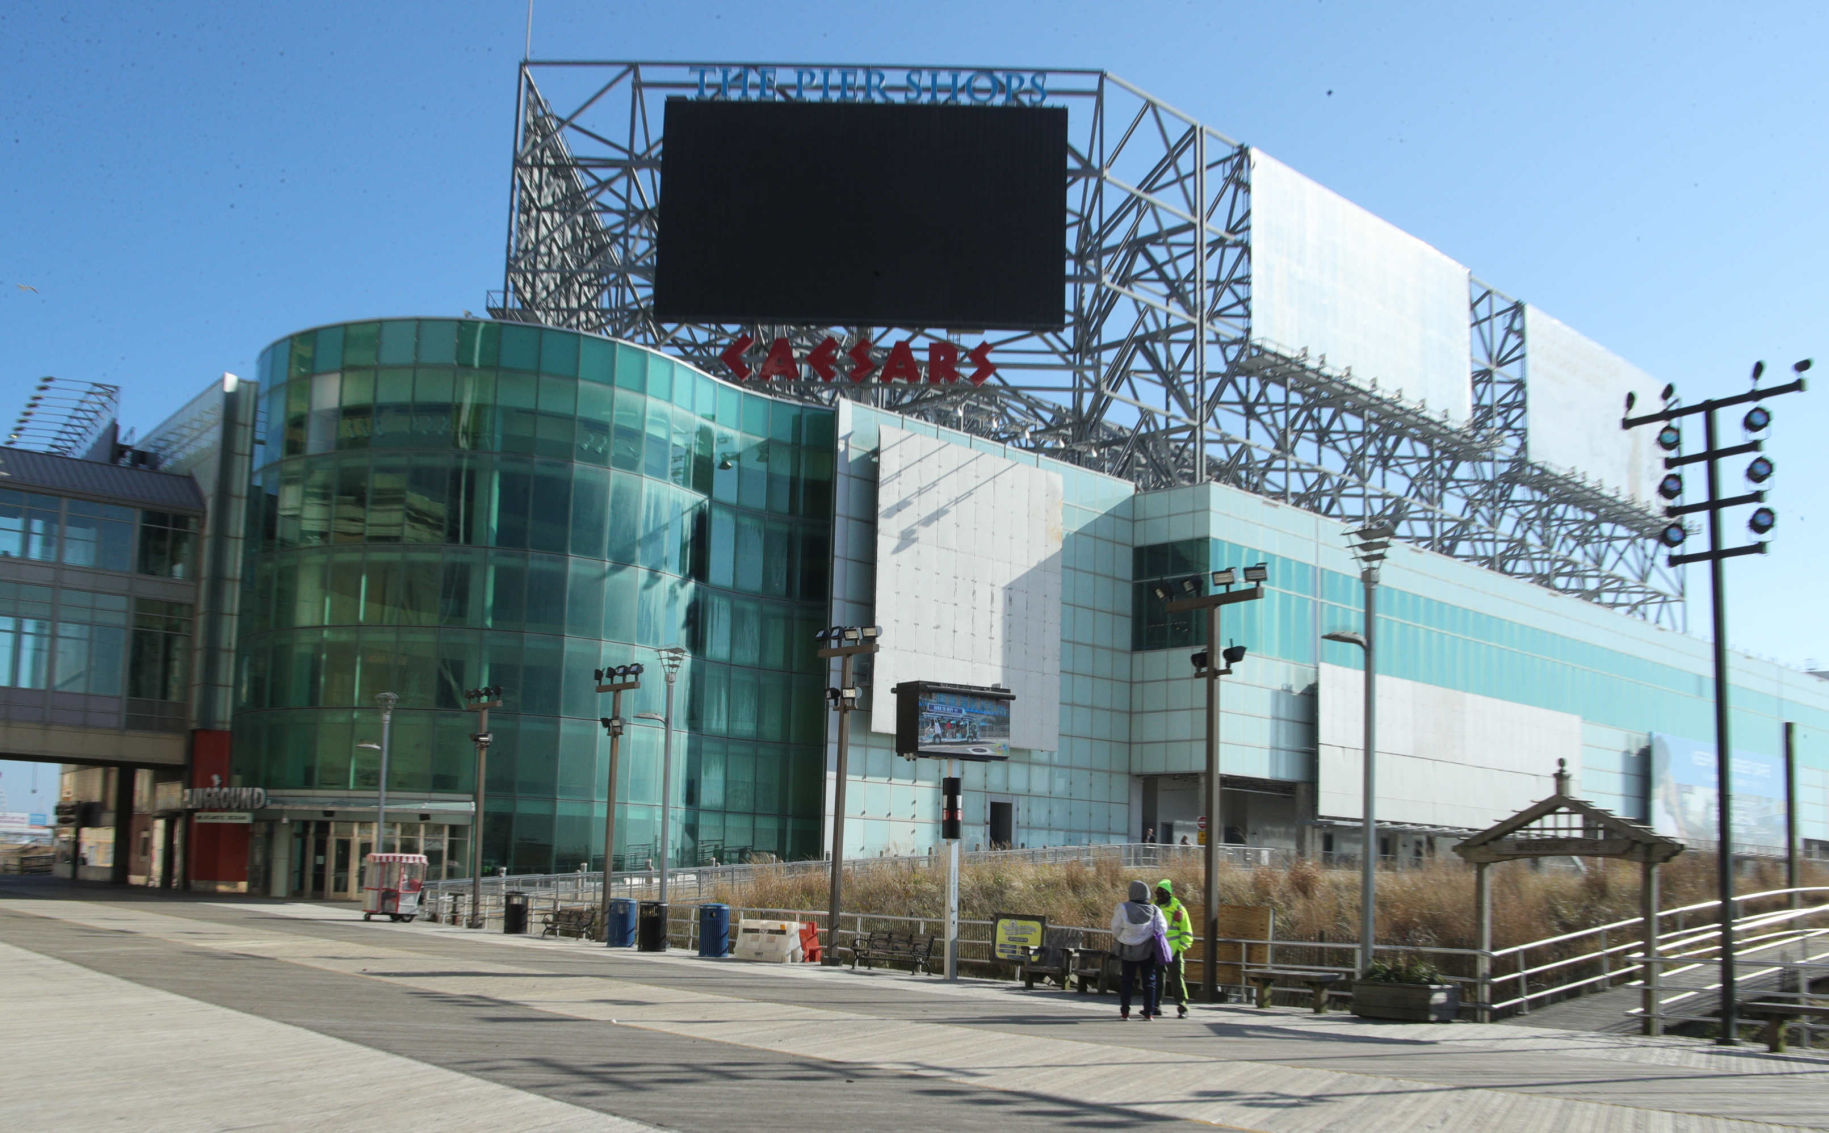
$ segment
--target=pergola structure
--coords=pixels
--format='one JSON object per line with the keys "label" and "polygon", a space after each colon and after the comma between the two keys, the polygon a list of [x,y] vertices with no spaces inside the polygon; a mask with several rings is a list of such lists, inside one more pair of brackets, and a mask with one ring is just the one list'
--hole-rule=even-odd
{"label": "pergola structure", "polygon": [[[1364,387],[1321,356],[1252,336],[1252,151],[1113,74],[1083,71],[1047,71],[1047,102],[1069,110],[1069,166],[1065,188],[1066,325],[1061,331],[990,333],[999,371],[984,386],[774,380],[771,393],[830,403],[848,397],[1130,480],[1147,489],[1216,481],[1355,525],[1387,522],[1398,539],[1676,628],[1683,628],[1683,581],[1654,552],[1661,516],[1580,476],[1532,462],[1526,453],[1525,304],[1475,280],[1468,296],[1472,414],[1462,425],[1420,403]],[[521,64],[504,285],[486,301],[492,316],[606,334],[666,351],[719,375],[727,372],[719,357],[744,335],[761,344],[785,337],[798,358],[831,336],[924,344],[954,341],[960,328],[664,325],[653,318],[665,101],[670,97],[774,97],[754,76],[843,70],[814,64],[709,64],[529,60]],[[874,94],[892,102],[922,97],[918,69],[848,67],[888,77]],[[812,269],[830,250],[809,249]]]}
{"label": "pergola structure", "polygon": [[1486,1023],[1491,1017],[1490,976],[1492,933],[1490,866],[1502,862],[1553,857],[1608,858],[1640,862],[1642,873],[1640,904],[1644,929],[1643,954],[1653,960],[1643,965],[1643,1025],[1647,1034],[1659,1034],[1662,1025],[1657,1016],[1659,969],[1657,962],[1659,897],[1657,867],[1684,852],[1684,844],[1568,794],[1569,777],[1564,760],[1558,760],[1554,794],[1454,846],[1454,852],[1476,867],[1476,915],[1478,923],[1478,974],[1482,995],[1477,1018]]}

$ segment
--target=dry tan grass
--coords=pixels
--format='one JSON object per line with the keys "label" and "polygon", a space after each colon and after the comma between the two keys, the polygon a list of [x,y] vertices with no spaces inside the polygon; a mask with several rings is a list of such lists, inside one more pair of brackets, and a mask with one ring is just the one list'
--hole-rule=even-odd
{"label": "dry tan grass", "polygon": [[[1121,869],[1117,855],[1062,864],[998,863],[966,864],[961,871],[961,917],[986,921],[999,913],[1044,914],[1052,925],[1104,927],[1131,880],[1172,880],[1177,894],[1197,910],[1203,881],[1201,856],[1197,853],[1170,854],[1156,871]],[[1494,948],[1503,948],[1637,916],[1640,870],[1630,863],[1590,860],[1585,873],[1568,868],[1566,860],[1537,870],[1525,862],[1494,867]],[[1351,869],[1323,870],[1313,862],[1299,861],[1285,868],[1221,868],[1218,893],[1223,904],[1268,905],[1274,908],[1279,941],[1349,941],[1358,937],[1359,874]],[[1474,870],[1456,860],[1439,860],[1421,868],[1379,873],[1377,893],[1378,936],[1381,943],[1454,948],[1475,948]],[[945,865],[877,863],[848,874],[844,903],[847,912],[937,918],[944,915]],[[817,910],[827,906],[829,878],[824,872],[795,874],[764,869],[747,885],[722,888],[716,899],[743,908]],[[1716,895],[1713,856],[1690,853],[1661,868],[1663,907],[1701,903]],[[1783,863],[1763,860],[1746,869],[1737,883],[1739,893],[1779,888],[1784,884]],[[1820,863],[1805,863],[1804,884],[1829,885],[1829,870]]]}

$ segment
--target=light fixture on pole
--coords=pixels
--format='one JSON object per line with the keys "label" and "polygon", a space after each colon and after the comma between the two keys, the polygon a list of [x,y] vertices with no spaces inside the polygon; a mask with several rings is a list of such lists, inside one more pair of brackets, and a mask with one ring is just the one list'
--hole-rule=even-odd
{"label": "light fixture on pole", "polygon": [[674,692],[677,675],[688,654],[684,647],[676,645],[658,649],[666,682],[665,710],[663,714],[637,713],[636,718],[660,722],[663,726],[662,800],[658,855],[659,859],[658,901],[663,907],[661,916],[665,917],[669,878],[672,759],[672,723]]}
{"label": "light fixture on pole", "polygon": [[484,928],[484,919],[481,901],[481,882],[483,871],[483,844],[487,751],[492,742],[492,735],[488,727],[488,713],[492,709],[501,707],[502,686],[497,685],[464,690],[465,709],[477,713],[477,731],[471,734],[475,749],[473,820],[471,838],[473,885],[470,928]]}
{"label": "light fixture on pole", "polygon": [[815,655],[828,662],[825,674],[830,674],[829,659],[840,658],[839,686],[827,688],[828,703],[838,713],[836,763],[832,827],[831,872],[827,936],[821,963],[830,966],[838,964],[838,933],[842,902],[843,838],[848,770],[848,718],[857,701],[853,665],[855,656],[877,653],[882,629],[878,626],[834,626],[815,632],[815,640],[821,643]]}
{"label": "light fixture on pole", "polygon": [[1371,642],[1362,634],[1348,630],[1325,633],[1322,639],[1356,646],[1364,652],[1364,672],[1362,749],[1361,896],[1360,937],[1356,969],[1363,975],[1373,961],[1375,944],[1375,880],[1378,855],[1375,814],[1375,677]]}
{"label": "light fixture on pole", "polygon": [[[1671,552],[1666,560],[1672,568],[1699,561],[1709,563],[1712,609],[1717,783],[1717,831],[1720,979],[1720,1046],[1737,1043],[1738,1005],[1734,959],[1735,917],[1727,642],[1723,563],[1727,558],[1767,552],[1764,538],[1776,524],[1776,513],[1764,504],[1764,484],[1775,472],[1773,463],[1761,454],[1750,463],[1745,473],[1754,490],[1725,498],[1720,491],[1718,462],[1724,458],[1760,453],[1773,415],[1759,400],[1805,390],[1804,374],[1813,364],[1808,358],[1794,363],[1795,380],[1785,385],[1760,389],[1757,384],[1765,369],[1761,361],[1751,370],[1753,388],[1744,393],[1683,406],[1676,397],[1674,385],[1664,386],[1662,410],[1632,417],[1636,397],[1628,392],[1620,428],[1628,431],[1640,425],[1662,423],[1655,441],[1667,454],[1663,463],[1667,471],[1658,493],[1669,502],[1679,499],[1684,491],[1679,469],[1699,462],[1705,465],[1706,498],[1694,504],[1671,503],[1664,512],[1671,521],[1655,537]],[[1759,504],[1747,519],[1756,542],[1734,547],[1723,547],[1722,509],[1748,504]],[[1721,445],[1717,429],[1716,410],[1754,402],[1741,421],[1748,439],[1737,445]],[[1674,553],[1689,536],[1684,516],[1707,513],[1709,549],[1685,554]],[[1699,414],[1704,418],[1704,449],[1696,454],[1681,454],[1682,435],[1678,419]]]}
{"label": "light fixture on pole", "polygon": [[[378,748],[380,761],[377,792],[376,829],[373,852],[380,853],[385,852],[386,797],[390,750],[391,718],[399,697],[396,693],[384,691],[377,695],[376,700],[382,712],[382,738]],[[357,746],[372,747],[376,745],[363,744]]]}
{"label": "light fixture on pole", "polygon": [[1362,825],[1360,938],[1357,970],[1362,974],[1373,964],[1375,947],[1375,882],[1380,849],[1376,826],[1376,600],[1380,569],[1395,532],[1389,523],[1376,522],[1348,533],[1348,546],[1359,566],[1363,592],[1363,633],[1344,632],[1324,634],[1325,639],[1357,645],[1363,652]]}
{"label": "light fixture on pole", "polygon": [[[1245,657],[1245,648],[1234,644],[1220,651],[1220,608],[1230,604],[1261,599],[1268,571],[1265,563],[1244,567],[1244,581],[1251,584],[1247,589],[1234,590],[1239,572],[1232,568],[1210,572],[1211,593],[1201,593],[1203,580],[1197,576],[1182,579],[1176,591],[1160,584],[1152,589],[1170,614],[1201,609],[1204,613],[1207,648],[1192,655],[1196,678],[1205,681],[1205,800],[1207,819],[1204,852],[1205,878],[1204,883],[1202,992],[1206,1002],[1218,1002],[1217,964],[1218,940],[1218,847],[1225,830],[1221,809],[1219,742],[1219,678],[1231,674],[1233,665]],[[1226,663],[1223,668],[1212,663],[1215,655],[1221,655]]]}
{"label": "light fixture on pole", "polygon": [[620,711],[622,692],[639,689],[642,664],[626,664],[593,670],[597,694],[612,694],[611,716],[599,718],[609,738],[609,751],[603,848],[603,881],[600,908],[603,940],[607,946],[610,942],[610,906],[612,889],[619,754],[619,742],[626,726]]}

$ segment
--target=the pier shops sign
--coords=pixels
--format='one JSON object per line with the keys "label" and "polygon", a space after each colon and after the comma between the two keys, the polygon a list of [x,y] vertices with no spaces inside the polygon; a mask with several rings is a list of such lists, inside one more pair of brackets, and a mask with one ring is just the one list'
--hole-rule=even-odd
{"label": "the pier shops sign", "polygon": [[695,98],[740,101],[783,101],[1040,106],[1048,99],[1050,72],[1024,69],[894,68],[855,66],[685,65],[684,69],[696,81]]}

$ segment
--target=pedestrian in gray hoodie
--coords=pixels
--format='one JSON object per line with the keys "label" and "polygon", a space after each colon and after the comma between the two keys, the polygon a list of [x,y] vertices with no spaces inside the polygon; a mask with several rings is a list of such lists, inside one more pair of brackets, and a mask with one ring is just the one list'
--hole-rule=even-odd
{"label": "pedestrian in gray hoodie", "polygon": [[1166,935],[1167,923],[1160,909],[1150,902],[1150,889],[1144,881],[1132,881],[1128,887],[1129,898],[1115,907],[1110,928],[1116,954],[1121,962],[1120,1003],[1121,1019],[1129,1019],[1133,988],[1138,974],[1142,976],[1143,1005],[1141,1015],[1146,1022],[1159,1014],[1157,965],[1155,959],[1154,937],[1159,933]]}

